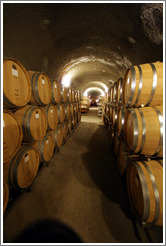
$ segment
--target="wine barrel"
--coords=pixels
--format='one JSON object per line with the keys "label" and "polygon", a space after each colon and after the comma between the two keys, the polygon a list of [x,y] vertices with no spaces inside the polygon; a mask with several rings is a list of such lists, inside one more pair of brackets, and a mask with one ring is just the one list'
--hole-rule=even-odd
{"label": "wine barrel", "polygon": [[126,114],[125,118],[124,127],[124,135],[125,145],[127,149],[128,150],[133,153],[141,154],[149,156],[157,156],[162,157],[163,155],[163,108],[162,106],[156,107],[149,107],[133,109],[129,109]]}
{"label": "wine barrel", "polygon": [[116,133],[114,134],[113,143],[113,150],[115,157],[118,153],[118,151],[120,143],[120,135]]}
{"label": "wine barrel", "polygon": [[123,103],[122,102],[122,92],[123,78],[119,78],[117,82],[117,91],[116,102],[119,104]]}
{"label": "wine barrel", "polygon": [[117,82],[115,82],[113,86],[113,103],[116,103],[117,99]]}
{"label": "wine barrel", "polygon": [[11,58],[9,59],[5,59],[3,62],[3,104],[5,108],[16,108],[24,106],[29,102],[31,95],[31,85],[28,73],[22,64],[18,61],[15,59]]}
{"label": "wine barrel", "polygon": [[59,123],[63,123],[65,119],[65,105],[62,103],[58,105],[58,121]]}
{"label": "wine barrel", "polygon": [[29,187],[32,183],[37,173],[39,165],[39,156],[36,150],[30,147],[24,146],[25,147],[22,146],[18,152],[12,160],[9,167],[8,179],[9,183],[10,186],[15,189],[19,188],[22,189]]}
{"label": "wine barrel", "polygon": [[19,122],[13,113],[6,111],[4,111],[3,114],[3,161],[4,163],[8,162],[12,159],[19,149],[21,145],[23,137],[23,135],[22,128]]}
{"label": "wine barrel", "polygon": [[75,115],[74,114],[74,104],[72,103],[70,104],[70,108],[71,116]]}
{"label": "wine barrel", "polygon": [[51,101],[51,83],[49,77],[45,74],[41,72],[32,71],[28,71],[29,77],[31,81],[32,94],[29,102],[31,103],[31,104],[44,106],[49,104]]}
{"label": "wine barrel", "polygon": [[61,147],[63,143],[63,131],[62,126],[60,123],[55,131],[53,131],[55,142],[55,150],[59,150]]}
{"label": "wine barrel", "polygon": [[70,133],[72,130],[72,118],[70,117],[68,121],[68,132]]}
{"label": "wine barrel", "polygon": [[28,105],[24,107],[19,109],[15,112],[15,116],[22,126],[23,130],[23,141],[26,142],[41,140],[44,136],[46,134],[47,126],[47,119],[45,111],[40,107]]}
{"label": "wine barrel", "polygon": [[68,127],[68,121],[65,121],[63,124],[63,138],[66,139],[68,135],[69,132]]}
{"label": "wine barrel", "polygon": [[52,103],[57,104],[59,104],[61,101],[61,87],[57,81],[55,80],[51,83],[52,95]]}
{"label": "wine barrel", "polygon": [[122,107],[118,107],[117,112],[117,118],[116,131],[121,135],[125,134],[124,133],[124,123],[125,115],[127,110],[126,107],[120,106]]}
{"label": "wine barrel", "polygon": [[7,207],[9,199],[9,189],[8,185],[6,181],[3,181],[3,213],[4,213]]}
{"label": "wine barrel", "polygon": [[146,161],[139,161],[135,162],[128,166],[127,171],[127,187],[130,200],[131,206],[136,217],[142,221],[155,224],[161,226],[163,225],[163,160],[152,160],[148,162]]}
{"label": "wine barrel", "polygon": [[68,120],[69,119],[71,115],[70,110],[70,104],[68,103],[66,104],[65,105],[65,119]]}
{"label": "wine barrel", "polygon": [[55,130],[57,126],[58,122],[58,109],[56,105],[50,104],[45,107],[44,108],[45,111],[47,116],[47,129],[50,130]]}
{"label": "wine barrel", "polygon": [[120,140],[117,156],[117,163],[119,171],[122,177],[125,174],[127,167],[129,164],[135,161],[139,161],[144,158],[144,157],[137,155],[130,155],[126,150],[125,145],[123,141],[122,137],[121,135]]}
{"label": "wine barrel", "polygon": [[138,107],[142,105],[147,106],[162,106],[163,104],[163,63],[161,62],[156,62],[154,63],[146,64],[135,66],[133,66],[127,69],[124,78],[122,97],[123,97],[123,103],[129,106]]}
{"label": "wine barrel", "polygon": [[37,150],[38,154],[39,154],[39,158],[41,162],[49,162],[51,159],[53,154],[55,143],[53,133],[53,131],[48,131],[47,133],[42,140],[36,141],[36,142],[31,144],[31,148],[32,147]]}
{"label": "wine barrel", "polygon": [[68,88],[63,86],[62,84],[61,89],[61,98],[63,103],[66,103],[68,98]]}

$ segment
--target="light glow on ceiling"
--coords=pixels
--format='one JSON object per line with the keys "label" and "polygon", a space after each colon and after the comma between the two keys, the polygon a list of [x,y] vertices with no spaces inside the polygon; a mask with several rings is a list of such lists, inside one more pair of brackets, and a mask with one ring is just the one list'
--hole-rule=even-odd
{"label": "light glow on ceiling", "polygon": [[88,92],[93,91],[97,91],[101,93],[101,96],[104,96],[105,95],[104,91],[100,88],[96,87],[91,87],[87,89],[86,89],[84,93],[84,96],[88,96]]}
{"label": "light glow on ceiling", "polygon": [[71,74],[70,73],[66,73],[62,78],[62,85],[66,86],[64,87],[69,87],[71,82]]}

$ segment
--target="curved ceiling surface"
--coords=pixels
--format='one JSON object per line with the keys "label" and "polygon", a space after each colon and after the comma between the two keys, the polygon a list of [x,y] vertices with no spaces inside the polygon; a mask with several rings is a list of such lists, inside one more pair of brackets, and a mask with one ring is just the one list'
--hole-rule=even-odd
{"label": "curved ceiling surface", "polygon": [[162,61],[163,47],[163,38],[162,34],[163,26],[163,3],[34,3],[4,3],[4,56],[18,58],[28,70],[33,70],[42,71],[48,74],[51,79],[56,79],[61,82],[64,76],[67,76],[72,87],[83,92],[86,89],[90,87],[96,87],[103,89],[102,83],[108,87],[124,74],[125,70],[132,65],[158,61]]}

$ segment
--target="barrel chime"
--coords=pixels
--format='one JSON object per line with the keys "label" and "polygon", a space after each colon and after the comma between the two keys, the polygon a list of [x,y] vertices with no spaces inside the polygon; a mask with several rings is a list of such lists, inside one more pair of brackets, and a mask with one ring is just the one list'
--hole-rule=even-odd
{"label": "barrel chime", "polygon": [[154,63],[133,66],[127,69],[123,78],[119,78],[110,89],[109,92],[108,100],[105,104],[103,116],[104,124],[107,126],[109,134],[109,139],[113,148],[113,152],[117,159],[117,164],[121,175],[126,175],[126,179],[129,199],[130,199],[131,209],[136,218],[143,222],[155,224],[162,226],[163,224],[163,62],[156,62]]}
{"label": "barrel chime", "polygon": [[31,185],[38,171],[40,162],[49,162],[52,156],[54,151],[58,151],[67,138],[81,120],[80,103],[80,92],[70,88],[63,87],[55,80],[51,81],[45,73],[33,71],[27,71],[21,63],[15,59],[5,59],[3,62],[3,104],[4,108],[3,115],[3,212],[6,209],[9,197],[9,191],[12,189],[24,189]]}

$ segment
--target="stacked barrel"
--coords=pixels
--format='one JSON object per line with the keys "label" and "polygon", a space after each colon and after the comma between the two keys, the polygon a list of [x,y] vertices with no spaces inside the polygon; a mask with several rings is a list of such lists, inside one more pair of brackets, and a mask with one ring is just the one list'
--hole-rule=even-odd
{"label": "stacked barrel", "polygon": [[109,128],[113,151],[117,159],[117,164],[121,175],[126,175],[128,193],[131,205],[132,211],[137,218],[143,222],[156,224],[162,227],[163,221],[163,62],[154,62],[156,63],[146,64],[130,67],[126,72],[123,79],[121,77],[112,87],[112,96],[110,99],[109,121],[110,120]]}
{"label": "stacked barrel", "polygon": [[27,71],[21,63],[14,59],[5,59],[3,65],[3,104],[4,108],[3,113],[3,194],[4,202],[3,206],[4,212],[7,206],[9,197],[9,191],[13,189],[24,189],[30,186],[37,174],[40,162],[49,162],[54,152],[60,149],[62,145],[81,120],[80,101],[80,93],[72,88],[67,88],[62,86],[55,80],[51,81],[45,73],[33,71]]}

